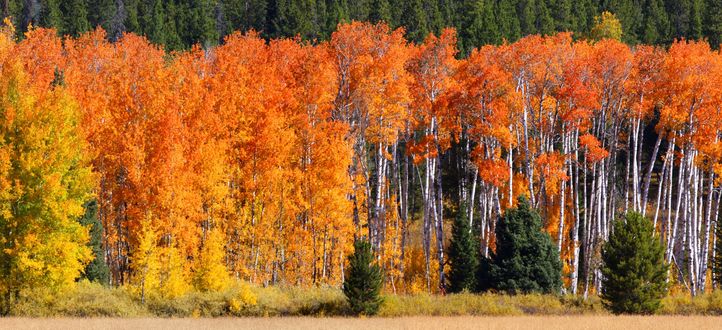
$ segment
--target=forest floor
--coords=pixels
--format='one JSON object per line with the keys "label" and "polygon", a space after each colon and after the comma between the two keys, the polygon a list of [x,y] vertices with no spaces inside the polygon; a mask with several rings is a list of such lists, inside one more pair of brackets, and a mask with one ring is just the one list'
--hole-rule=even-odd
{"label": "forest floor", "polygon": [[165,319],[159,318],[0,318],[0,329],[171,329],[175,330],[190,329],[353,329],[371,330],[376,329],[542,329],[623,329],[627,330],[646,329],[660,330],[665,329],[722,329],[722,317],[688,316],[610,316],[523,316],[501,317],[413,317],[391,318],[325,318],[303,317],[241,318],[208,318],[204,319],[182,318]]}

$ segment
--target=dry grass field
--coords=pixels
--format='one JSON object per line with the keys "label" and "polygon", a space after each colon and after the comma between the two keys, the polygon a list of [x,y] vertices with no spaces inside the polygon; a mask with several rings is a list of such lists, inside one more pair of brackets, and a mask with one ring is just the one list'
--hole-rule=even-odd
{"label": "dry grass field", "polygon": [[29,318],[8,318],[0,319],[0,329],[170,329],[174,330],[191,329],[315,329],[361,329],[365,330],[382,329],[516,329],[524,330],[529,329],[623,329],[627,330],[698,329],[722,329],[722,317],[684,316],[519,316],[515,317],[415,317],[393,318],[322,318],[300,317],[253,318],[175,319],[151,318],[126,319],[114,318],[59,318],[55,319]]}

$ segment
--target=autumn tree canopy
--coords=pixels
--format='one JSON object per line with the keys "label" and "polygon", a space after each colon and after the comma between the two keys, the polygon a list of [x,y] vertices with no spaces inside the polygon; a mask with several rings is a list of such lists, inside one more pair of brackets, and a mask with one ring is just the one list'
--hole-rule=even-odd
{"label": "autumn tree canopy", "polygon": [[[219,46],[171,53],[135,34],[123,34],[111,43],[102,29],[62,39],[52,30],[32,28],[18,41],[6,30],[0,46],[1,75],[0,218],[3,228],[3,281],[15,280],[20,271],[32,278],[48,277],[59,284],[72,282],[92,256],[86,247],[87,229],[77,223],[86,200],[96,199],[98,220],[102,225],[101,254],[110,269],[110,284],[134,287],[140,296],[179,296],[193,288],[203,291],[223,290],[234,278],[264,285],[341,285],[347,275],[349,255],[356,240],[367,240],[389,292],[445,292],[451,219],[465,219],[479,255],[488,257],[496,252],[499,220],[524,196],[541,217],[541,229],[550,235],[562,266],[562,290],[576,294],[596,294],[602,289],[601,247],[608,239],[616,214],[633,210],[650,218],[664,246],[664,256],[678,280],[696,294],[710,289],[708,271],[721,197],[722,145],[720,141],[722,56],[705,42],[678,40],[667,50],[648,46],[630,47],[614,39],[586,40],[567,33],[527,36],[515,42],[472,49],[467,57],[459,57],[459,36],[454,29],[444,29],[413,44],[402,30],[380,24],[354,22],[339,25],[327,41],[306,42],[301,38],[264,40],[258,32],[230,33]],[[61,269],[41,266],[51,256],[67,264]],[[23,288],[9,281],[2,288]]]}

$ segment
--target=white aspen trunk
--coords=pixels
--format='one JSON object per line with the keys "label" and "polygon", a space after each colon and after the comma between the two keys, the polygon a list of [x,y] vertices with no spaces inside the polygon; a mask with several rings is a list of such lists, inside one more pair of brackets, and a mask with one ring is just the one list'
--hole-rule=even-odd
{"label": "white aspen trunk", "polygon": [[632,184],[633,188],[633,192],[634,210],[638,212],[641,211],[641,206],[639,186],[640,181],[639,178],[639,165],[638,161],[639,145],[639,134],[641,123],[641,119],[637,118],[634,122],[633,147],[632,172],[633,176],[633,180]]}
{"label": "white aspen trunk", "polygon": [[509,206],[510,208],[513,204],[513,153],[513,149],[511,143],[509,146],[508,153],[508,157],[509,176],[509,180],[508,199]]}
{"label": "white aspen trunk", "polygon": [[[565,199],[566,181],[561,181],[560,198],[560,219],[558,229],[558,240],[557,245],[560,256],[562,255],[563,239],[564,227],[565,203]],[[563,155],[565,155],[565,161],[563,169],[566,173],[567,167],[568,157],[566,157],[568,152],[567,143],[567,134],[563,133],[563,138],[562,136],[563,144]]]}
{"label": "white aspen trunk", "polygon": [[470,198],[470,202],[468,204],[468,218],[470,230],[473,230],[474,214],[474,210],[476,190],[478,178],[478,167],[474,166],[474,171],[472,185],[471,193],[469,197]]}
{"label": "white aspen trunk", "polygon": [[528,120],[528,110],[526,104],[523,108],[523,121],[522,119],[523,126],[524,138],[525,150],[525,154],[526,168],[529,188],[530,200],[531,205],[535,205],[534,183],[534,175],[533,158],[530,153],[529,146]]}
{"label": "white aspen trunk", "polygon": [[[678,186],[677,203],[676,203],[674,219],[672,225],[670,238],[668,242],[667,253],[667,264],[671,263],[675,244],[679,218],[680,210],[682,202],[682,197],[684,190],[684,181],[686,161],[680,162],[680,167],[678,175]],[[685,157],[684,152],[682,149],[683,157]]]}
{"label": "white aspen trunk", "polygon": [[[657,196],[655,207],[655,211],[653,219],[653,225],[655,229],[655,235],[656,233],[657,225],[658,221],[658,217],[660,209],[661,197],[667,183],[667,175],[668,159],[665,158],[662,167],[662,171],[659,176],[660,180],[658,185]],[[642,198],[644,199],[643,206],[643,215],[646,210],[646,198]]]}
{"label": "white aspen trunk", "polygon": [[[629,206],[629,199],[630,185],[634,186],[634,182],[630,182],[630,168],[631,158],[634,157],[631,153],[635,147],[631,146],[635,143],[633,141],[634,133],[633,124],[630,124],[630,130],[628,138],[627,152],[627,156],[625,160],[626,165],[624,191],[624,213],[627,213]],[[636,206],[633,203],[633,210]]]}
{"label": "white aspen trunk", "polygon": [[[652,173],[655,164],[662,139],[661,133],[658,137],[649,162],[645,176],[644,182],[644,186],[642,192],[642,214],[646,216],[647,204],[648,196]],[[659,208],[658,206],[659,202],[659,196],[658,194],[657,205],[657,211]],[[666,158],[665,160],[665,166],[666,164]],[[664,165],[663,167],[663,173],[664,171]],[[661,180],[664,174],[660,178]],[[655,217],[656,220],[656,214]]]}
{"label": "white aspen trunk", "polygon": [[699,279],[700,277],[700,290],[703,294],[706,290],[706,286],[707,272],[709,260],[709,250],[712,219],[711,217],[713,200],[713,184],[715,176],[713,171],[711,171],[708,178],[707,199],[707,206],[705,214],[705,221],[704,229],[705,231],[702,243],[702,249],[700,257],[701,263]]}

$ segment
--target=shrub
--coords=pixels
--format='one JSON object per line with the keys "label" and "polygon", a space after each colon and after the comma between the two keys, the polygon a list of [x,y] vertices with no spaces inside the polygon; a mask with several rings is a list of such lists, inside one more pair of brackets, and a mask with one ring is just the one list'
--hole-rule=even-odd
{"label": "shrub", "polygon": [[651,222],[638,213],[628,213],[624,220],[617,220],[614,225],[614,230],[602,251],[602,259],[604,263],[602,270],[603,279],[601,296],[606,307],[615,314],[627,313],[636,314],[653,314],[660,306],[661,299],[667,294],[667,266],[664,261],[664,252],[663,247],[658,237],[654,237],[654,229]]}
{"label": "shrub", "polygon": [[25,293],[25,295],[13,309],[12,314],[16,316],[47,317],[63,316],[68,317],[137,317],[149,315],[146,309],[137,302],[129,291],[123,288],[111,288],[105,287],[99,283],[84,280],[77,283],[74,288],[68,290],[59,295],[52,294],[40,288]]}
{"label": "shrub", "polygon": [[378,314],[385,317],[424,316],[459,316],[463,315],[492,316],[540,315],[560,315],[601,313],[605,312],[598,298],[592,297],[586,300],[581,297],[544,295],[540,294],[518,295],[511,296],[490,293],[480,294],[465,293],[451,294],[445,296],[424,294],[410,295],[392,295],[386,296]]}
{"label": "shrub", "polygon": [[380,293],[383,283],[383,279],[379,265],[375,264],[370,244],[366,241],[358,239],[355,243],[355,253],[349,256],[349,271],[343,286],[343,291],[348,300],[352,313],[359,315],[371,315],[376,314],[382,301]]}

